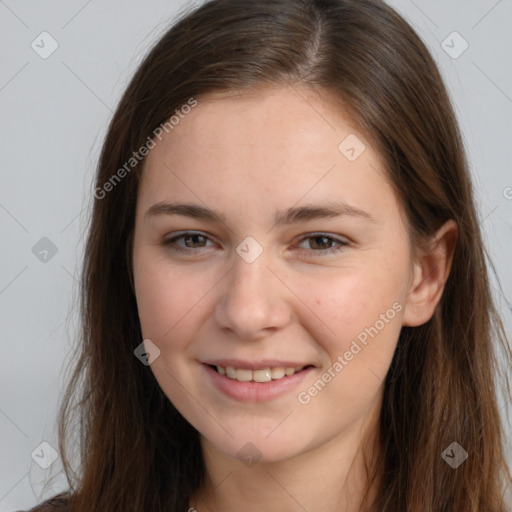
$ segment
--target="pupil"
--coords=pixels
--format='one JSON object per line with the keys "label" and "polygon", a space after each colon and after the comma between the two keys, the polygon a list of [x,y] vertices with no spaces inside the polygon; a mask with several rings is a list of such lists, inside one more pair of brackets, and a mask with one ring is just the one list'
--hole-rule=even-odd
{"label": "pupil", "polygon": [[[324,236],[316,236],[318,237],[314,237],[314,245],[316,246],[320,245],[321,246],[325,246],[325,243],[329,244],[328,243],[328,239]],[[320,243],[321,244],[316,243],[320,240],[323,240],[324,242],[324,244]],[[324,248],[322,247],[321,247],[319,248]]]}
{"label": "pupil", "polygon": [[199,243],[198,240],[198,238],[202,238],[202,236],[200,235],[190,235],[186,238],[190,241],[192,241],[191,243],[195,245],[195,244]]}

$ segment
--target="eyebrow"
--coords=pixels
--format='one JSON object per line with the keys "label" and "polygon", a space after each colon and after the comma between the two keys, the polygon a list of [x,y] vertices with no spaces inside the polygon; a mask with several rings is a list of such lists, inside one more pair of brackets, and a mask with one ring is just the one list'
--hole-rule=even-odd
{"label": "eyebrow", "polygon": [[[276,213],[274,221],[274,226],[278,226],[289,225],[300,222],[345,216],[355,217],[367,222],[378,223],[377,219],[369,213],[343,201],[335,201],[314,205],[307,205],[299,207],[292,207]],[[163,215],[181,215],[211,222],[215,222],[226,224],[226,220],[224,216],[209,208],[191,203],[179,203],[159,202],[150,207],[145,214],[146,219],[156,216]]]}

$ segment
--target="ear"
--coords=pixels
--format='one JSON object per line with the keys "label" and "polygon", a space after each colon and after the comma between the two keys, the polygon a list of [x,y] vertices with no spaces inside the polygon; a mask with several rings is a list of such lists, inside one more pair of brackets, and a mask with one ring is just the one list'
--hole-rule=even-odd
{"label": "ear", "polygon": [[427,249],[421,249],[415,259],[410,286],[408,292],[403,320],[403,325],[413,327],[421,325],[430,320],[441,297],[450,272],[458,233],[457,224],[452,220],[448,220],[436,233],[432,238]]}

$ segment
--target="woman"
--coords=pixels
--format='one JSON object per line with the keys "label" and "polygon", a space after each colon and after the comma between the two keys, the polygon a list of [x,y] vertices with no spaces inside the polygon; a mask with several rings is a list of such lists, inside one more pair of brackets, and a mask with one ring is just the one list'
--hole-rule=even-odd
{"label": "woman", "polygon": [[[436,65],[415,32],[396,12],[379,0],[212,0],[183,17],[158,42],[137,70],[114,115],[100,157],[82,281],[83,331],[79,359],[61,411],[60,449],[72,490],[35,510],[179,511],[288,510],[505,512],[504,489],[512,482],[503,451],[503,433],[496,400],[495,377],[498,367],[491,340],[501,343],[509,367],[512,358],[491,295],[470,178],[454,114]],[[66,435],[78,388],[82,466],[75,478],[66,458]]]}

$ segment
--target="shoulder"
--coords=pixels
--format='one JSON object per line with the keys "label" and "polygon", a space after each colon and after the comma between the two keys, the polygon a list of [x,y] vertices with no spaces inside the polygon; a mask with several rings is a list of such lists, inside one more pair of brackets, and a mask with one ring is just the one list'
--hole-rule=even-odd
{"label": "shoulder", "polygon": [[[68,502],[69,498],[67,494],[59,494],[38,505],[26,512],[71,512],[68,506]],[[23,512],[22,510],[17,512]]]}

